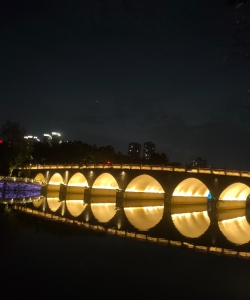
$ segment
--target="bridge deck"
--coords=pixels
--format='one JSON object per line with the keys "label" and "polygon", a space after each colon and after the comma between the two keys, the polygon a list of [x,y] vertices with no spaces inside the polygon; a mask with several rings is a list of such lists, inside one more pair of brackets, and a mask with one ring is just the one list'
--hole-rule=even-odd
{"label": "bridge deck", "polygon": [[48,170],[55,169],[79,169],[77,170],[84,169],[115,169],[126,170],[130,169],[137,170],[152,170],[157,171],[178,172],[197,173],[206,174],[225,175],[229,176],[250,177],[250,172],[246,171],[238,170],[218,169],[208,168],[190,168],[170,166],[158,165],[124,164],[81,164],[77,165],[77,164],[66,165],[60,164],[55,165],[37,165],[27,166],[23,168],[18,169],[35,170],[44,169]]}

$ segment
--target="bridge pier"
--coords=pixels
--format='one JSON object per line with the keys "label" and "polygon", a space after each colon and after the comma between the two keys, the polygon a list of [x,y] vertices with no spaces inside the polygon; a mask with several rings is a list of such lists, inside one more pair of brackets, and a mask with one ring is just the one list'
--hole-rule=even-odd
{"label": "bridge pier", "polygon": [[116,194],[116,207],[121,208],[125,207],[124,206],[124,191],[122,190],[118,190]]}
{"label": "bridge pier", "polygon": [[84,198],[83,198],[85,203],[90,204],[91,202],[92,193],[92,189],[90,186],[88,189],[87,187],[84,191]]}

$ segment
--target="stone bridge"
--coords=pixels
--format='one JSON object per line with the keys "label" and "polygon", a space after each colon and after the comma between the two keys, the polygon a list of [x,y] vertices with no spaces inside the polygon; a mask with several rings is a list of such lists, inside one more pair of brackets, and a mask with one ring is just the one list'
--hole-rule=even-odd
{"label": "stone bridge", "polygon": [[102,165],[44,165],[28,166],[18,171],[24,175],[35,180],[43,183],[47,192],[52,193],[82,194],[85,201],[89,198],[94,197],[115,197],[124,201],[142,201],[147,200],[162,201],[166,204],[204,204],[208,202],[212,202],[222,209],[245,207],[248,202],[250,191],[250,172],[222,169],[189,169],[182,167],[143,165],[137,165],[106,164]]}

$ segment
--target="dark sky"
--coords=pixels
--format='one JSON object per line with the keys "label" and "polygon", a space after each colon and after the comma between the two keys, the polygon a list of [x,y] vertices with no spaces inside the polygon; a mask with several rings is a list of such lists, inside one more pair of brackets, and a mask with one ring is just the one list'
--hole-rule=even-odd
{"label": "dark sky", "polygon": [[240,168],[250,170],[249,144],[250,134],[250,112],[247,95],[249,88],[249,61],[239,65],[231,65],[230,57],[234,18],[234,14],[224,1],[179,0],[175,1],[123,0],[19,1],[7,0],[1,9],[0,92],[3,124],[7,119],[20,122],[28,129],[28,133],[42,138],[42,134],[57,131],[61,132],[64,140],[78,140],[99,146],[113,145],[116,151],[127,152],[129,142],[155,142],[157,151],[167,153],[171,161],[179,161],[184,164],[199,155],[216,167]]}

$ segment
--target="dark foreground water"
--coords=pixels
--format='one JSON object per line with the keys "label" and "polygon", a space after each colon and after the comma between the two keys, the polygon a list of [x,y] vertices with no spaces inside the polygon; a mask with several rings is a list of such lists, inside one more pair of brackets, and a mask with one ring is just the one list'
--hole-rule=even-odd
{"label": "dark foreground water", "polygon": [[12,212],[1,211],[0,246],[0,299],[250,299],[250,261],[245,259],[201,253],[176,247],[169,247],[107,234],[71,224],[65,224],[42,219],[20,212]]}

